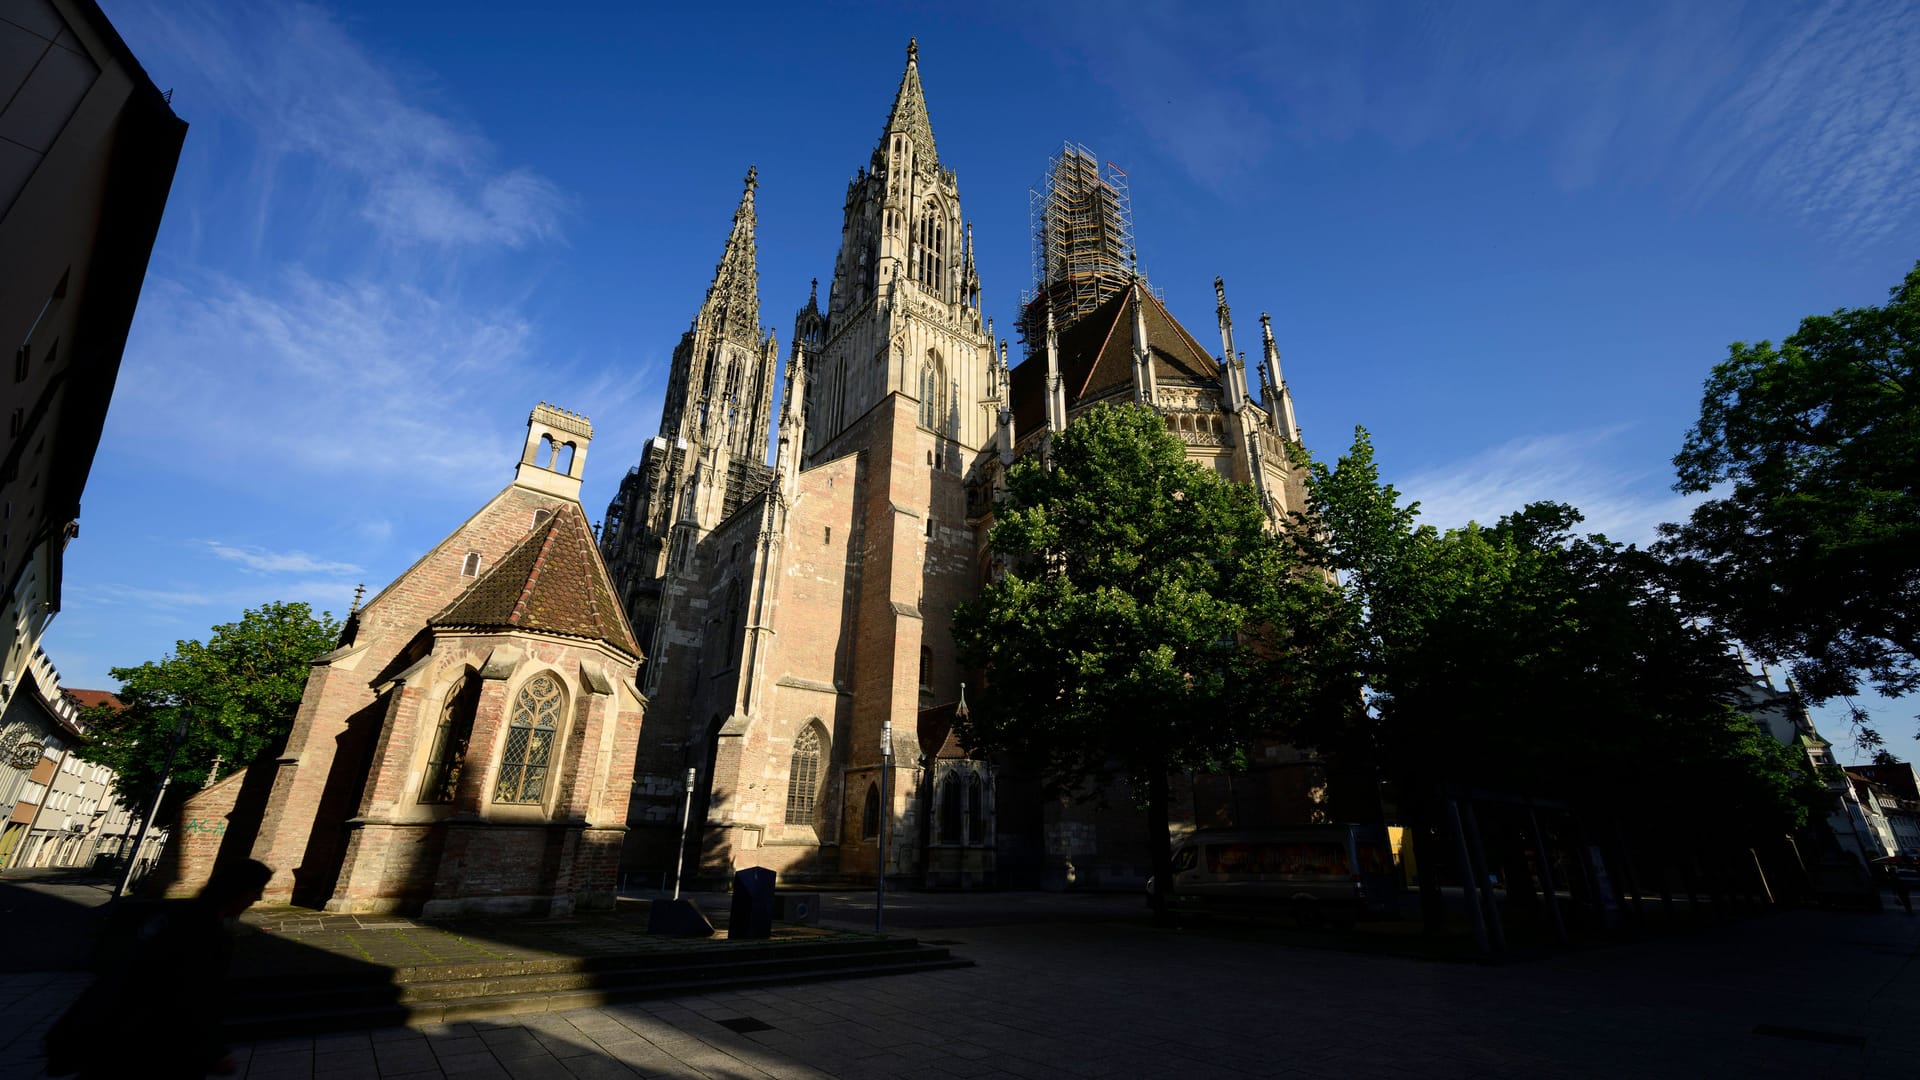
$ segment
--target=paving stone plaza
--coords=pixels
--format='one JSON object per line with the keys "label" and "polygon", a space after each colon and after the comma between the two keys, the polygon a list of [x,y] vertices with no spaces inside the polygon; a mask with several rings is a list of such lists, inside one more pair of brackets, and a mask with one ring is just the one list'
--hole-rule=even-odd
{"label": "paving stone plaza", "polygon": [[[1490,965],[1418,960],[1280,943],[1244,928],[1152,929],[1123,898],[930,898],[909,894],[890,899],[890,910],[916,937],[947,943],[974,968],[510,1015],[466,1022],[281,1039],[241,1045],[242,1076],[264,1080],[346,1077],[941,1077],[946,1076],[1909,1077],[1920,1059],[1920,916],[1786,911],[1670,937]],[[0,1079],[40,1076],[39,1033],[86,981],[81,974],[40,972],[0,976],[6,1026],[0,1033]],[[851,928],[870,914],[849,908],[837,914]]]}

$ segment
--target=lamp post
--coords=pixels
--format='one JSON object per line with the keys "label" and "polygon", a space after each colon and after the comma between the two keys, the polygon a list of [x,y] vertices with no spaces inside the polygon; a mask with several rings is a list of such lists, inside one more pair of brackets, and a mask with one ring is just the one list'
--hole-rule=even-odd
{"label": "lamp post", "polygon": [[696,784],[697,772],[696,767],[689,767],[686,772],[683,814],[683,821],[675,870],[673,899],[677,901],[680,897],[690,818],[691,803]]}
{"label": "lamp post", "polygon": [[170,783],[171,772],[178,752],[188,732],[188,720],[183,714],[176,725],[159,787],[138,831],[121,878],[115,888],[109,902],[117,901],[128,888],[145,838]]}
{"label": "lamp post", "polygon": [[876,889],[876,934],[883,934],[885,889],[886,843],[888,820],[890,816],[890,807],[887,796],[888,776],[891,770],[892,747],[891,730],[891,720],[883,721],[881,737],[882,765],[879,785],[880,799],[880,817],[878,835],[878,859]]}

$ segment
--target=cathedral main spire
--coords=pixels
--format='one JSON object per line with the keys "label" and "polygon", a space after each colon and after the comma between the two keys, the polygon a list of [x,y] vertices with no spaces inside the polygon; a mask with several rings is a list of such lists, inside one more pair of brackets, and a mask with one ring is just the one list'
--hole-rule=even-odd
{"label": "cathedral main spire", "polygon": [[730,235],[701,310],[701,318],[713,320],[715,329],[741,339],[757,338],[760,332],[757,272],[755,191],[757,187],[757,167],[751,165],[744,180],[744,191],[734,215]]}
{"label": "cathedral main spire", "polygon": [[928,163],[937,166],[937,155],[919,73],[917,39],[909,38],[906,67],[881,139],[883,147],[888,141],[888,136],[896,132],[903,133],[913,140],[918,151]]}

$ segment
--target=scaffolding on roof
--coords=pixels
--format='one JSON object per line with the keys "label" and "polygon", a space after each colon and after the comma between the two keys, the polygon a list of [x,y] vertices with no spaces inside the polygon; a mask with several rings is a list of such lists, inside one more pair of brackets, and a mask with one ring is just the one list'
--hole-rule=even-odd
{"label": "scaffolding on roof", "polygon": [[1021,338],[1031,349],[1043,341],[1046,312],[1051,307],[1058,329],[1072,324],[1124,289],[1138,271],[1127,173],[1110,162],[1103,164],[1088,147],[1069,141],[1050,159],[1042,186],[1030,190],[1033,284],[1022,296]]}

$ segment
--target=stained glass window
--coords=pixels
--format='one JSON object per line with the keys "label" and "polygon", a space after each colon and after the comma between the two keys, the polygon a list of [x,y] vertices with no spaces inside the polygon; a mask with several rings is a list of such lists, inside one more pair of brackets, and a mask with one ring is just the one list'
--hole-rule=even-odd
{"label": "stained glass window", "polygon": [[551,675],[541,674],[528,681],[516,697],[501,764],[494,800],[498,803],[537,804],[543,802],[564,695],[559,682]]}

